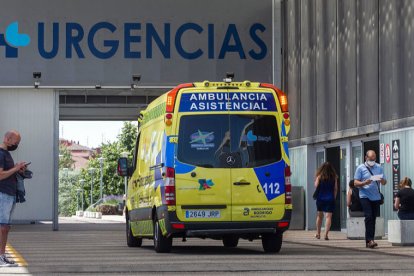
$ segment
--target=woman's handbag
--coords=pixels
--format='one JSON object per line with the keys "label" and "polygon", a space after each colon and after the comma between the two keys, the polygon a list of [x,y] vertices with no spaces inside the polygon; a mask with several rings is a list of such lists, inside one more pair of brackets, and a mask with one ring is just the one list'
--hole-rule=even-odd
{"label": "woman's handbag", "polygon": [[318,185],[315,190],[313,194],[313,199],[316,200],[318,196],[320,188],[320,185]]}

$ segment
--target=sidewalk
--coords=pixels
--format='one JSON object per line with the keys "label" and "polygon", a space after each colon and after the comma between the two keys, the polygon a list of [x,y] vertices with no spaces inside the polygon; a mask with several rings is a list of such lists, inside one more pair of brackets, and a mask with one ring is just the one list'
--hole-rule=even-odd
{"label": "sidewalk", "polygon": [[375,240],[378,244],[378,248],[372,249],[365,247],[365,240],[351,240],[347,239],[346,233],[338,232],[329,232],[329,240],[327,241],[323,239],[323,232],[320,240],[315,238],[315,231],[295,230],[288,230],[284,235],[284,242],[289,242],[298,244],[302,244],[316,246],[320,246],[330,248],[339,248],[370,252],[376,252],[384,254],[388,254],[400,256],[414,256],[414,246],[392,246],[387,237],[385,237],[381,240]]}
{"label": "sidewalk", "polygon": [[125,223],[125,217],[120,215],[103,215],[101,219],[91,218],[79,217],[75,216],[69,217],[59,217],[59,224],[80,223],[93,223],[98,224],[119,223]]}

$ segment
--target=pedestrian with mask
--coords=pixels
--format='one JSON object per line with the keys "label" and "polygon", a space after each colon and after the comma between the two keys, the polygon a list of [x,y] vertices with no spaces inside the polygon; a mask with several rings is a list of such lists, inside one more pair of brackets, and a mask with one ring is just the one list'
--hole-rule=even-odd
{"label": "pedestrian with mask", "polygon": [[10,152],[16,150],[20,142],[21,138],[20,134],[16,131],[9,131],[5,134],[3,142],[0,146],[0,226],[1,230],[0,237],[0,267],[15,266],[17,265],[5,255],[5,250],[10,229],[11,216],[16,202],[17,184],[16,174],[19,172],[23,173],[27,167],[23,161],[15,164],[11,155]]}
{"label": "pedestrian with mask", "polygon": [[[365,163],[358,166],[355,172],[354,179],[354,185],[359,188],[359,192],[360,200],[365,219],[365,232],[366,248],[374,248],[379,245],[374,241],[375,231],[376,217],[379,216],[380,206],[382,200],[380,191],[379,184],[385,185],[387,182],[383,169],[380,165],[376,163],[376,153],[372,149],[366,152]],[[372,181],[372,178],[379,180]]]}

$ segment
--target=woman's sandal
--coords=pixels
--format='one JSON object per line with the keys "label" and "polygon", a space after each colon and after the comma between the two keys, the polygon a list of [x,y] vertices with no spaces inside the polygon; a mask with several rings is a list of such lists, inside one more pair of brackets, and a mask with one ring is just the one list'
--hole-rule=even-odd
{"label": "woman's sandal", "polygon": [[320,239],[320,234],[316,234],[315,237],[316,239]]}
{"label": "woman's sandal", "polygon": [[325,240],[329,240],[328,236],[325,236]]}

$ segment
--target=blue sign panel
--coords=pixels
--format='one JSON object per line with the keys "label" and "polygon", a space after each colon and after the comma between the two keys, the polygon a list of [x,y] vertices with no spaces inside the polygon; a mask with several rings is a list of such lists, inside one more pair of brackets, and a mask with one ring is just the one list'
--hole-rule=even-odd
{"label": "blue sign panel", "polygon": [[233,92],[229,93],[225,92],[207,92],[203,93],[197,92],[199,93],[182,93],[179,111],[182,112],[194,112],[217,111],[276,111],[276,106],[274,97],[272,93],[252,92]]}

